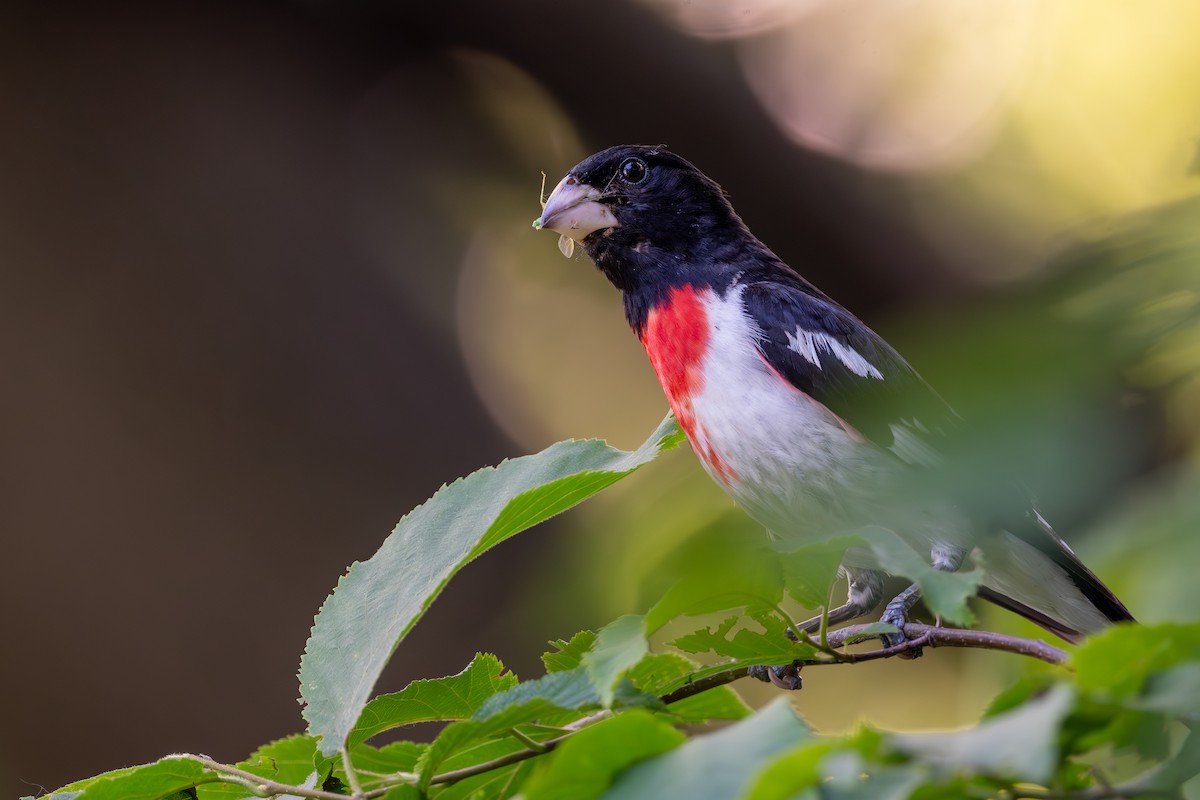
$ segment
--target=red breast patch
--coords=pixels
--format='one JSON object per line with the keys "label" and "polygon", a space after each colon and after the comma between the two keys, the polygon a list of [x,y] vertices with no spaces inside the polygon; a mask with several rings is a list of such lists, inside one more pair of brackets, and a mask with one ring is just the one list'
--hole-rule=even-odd
{"label": "red breast patch", "polygon": [[697,426],[693,411],[693,399],[703,388],[704,379],[703,366],[709,343],[709,324],[705,301],[711,291],[697,292],[690,284],[670,289],[666,299],[649,312],[641,339],[675,416],[699,456],[719,478],[728,483],[736,475],[712,449],[702,428]]}
{"label": "red breast patch", "polygon": [[642,341],[654,369],[660,380],[672,409],[681,426],[690,437],[693,431],[692,397],[703,388],[702,364],[708,346],[709,330],[707,311],[700,295],[690,286],[670,288],[666,299],[649,312],[643,332]]}

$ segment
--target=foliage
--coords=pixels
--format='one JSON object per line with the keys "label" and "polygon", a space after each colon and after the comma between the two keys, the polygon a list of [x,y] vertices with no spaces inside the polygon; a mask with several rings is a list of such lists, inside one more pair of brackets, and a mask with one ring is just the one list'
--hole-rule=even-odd
{"label": "foliage", "polygon": [[[372,559],[352,566],[318,615],[299,670],[308,732],[266,745],[236,766],[185,753],[80,781],[52,793],[54,798],[212,799],[253,796],[409,798],[710,798],[875,798],[1180,796],[1181,786],[1200,769],[1200,738],[1191,729],[1200,719],[1200,624],[1115,627],[1083,645],[1065,666],[1037,669],[995,700],[987,717],[973,730],[903,735],[864,728],[847,736],[824,736],[809,728],[783,696],[754,712],[726,685],[754,665],[851,663],[864,657],[840,650],[837,636],[787,639],[783,596],[822,601],[828,596],[840,552],[850,543],[882,550],[902,575],[918,582],[945,619],[968,620],[966,601],[981,577],[981,567],[959,575],[938,574],[888,530],[786,552],[714,535],[696,544],[660,601],[643,616],[623,616],[601,629],[555,642],[543,658],[546,675],[519,680],[493,655],[480,653],[456,676],[414,682],[401,691],[369,698],[378,673],[456,570],[494,545],[605,488],[679,442],[679,434],[669,417],[638,450],[627,454],[597,442],[568,442],[472,475],[442,490],[403,520]],[[698,613],[722,615],[675,638],[671,645],[704,661],[651,647],[650,633]],[[430,720],[447,723],[430,743],[370,744],[383,732]],[[876,637],[889,626],[867,626],[858,635]]]}

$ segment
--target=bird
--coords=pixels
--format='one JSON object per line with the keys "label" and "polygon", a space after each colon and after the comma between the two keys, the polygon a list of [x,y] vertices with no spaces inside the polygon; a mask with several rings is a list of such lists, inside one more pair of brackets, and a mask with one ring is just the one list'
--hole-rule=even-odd
{"label": "bird", "polygon": [[[593,154],[569,170],[546,199],[534,227],[557,232],[565,255],[577,244],[622,296],[627,323],[644,347],[674,415],[706,472],[751,516],[777,537],[803,537],[806,530],[848,531],[867,524],[888,527],[940,570],[958,571],[971,551],[981,551],[986,570],[978,595],[1029,620],[1073,644],[1113,623],[1134,620],[1125,605],[1076,555],[1020,489],[1014,512],[999,519],[973,512],[969,504],[929,491],[908,491],[947,458],[946,451],[964,421],[890,344],[786,263],[750,232],[719,185],[686,160],[661,146],[619,145]],[[848,584],[847,601],[826,614],[827,625],[866,615],[881,603],[888,566],[864,548],[850,548],[839,567]],[[880,619],[898,629],[883,638],[888,647],[905,642],[903,628],[921,590],[914,584],[887,603]],[[819,616],[797,626],[810,633],[822,624]],[[785,686],[782,671],[763,676]]]}

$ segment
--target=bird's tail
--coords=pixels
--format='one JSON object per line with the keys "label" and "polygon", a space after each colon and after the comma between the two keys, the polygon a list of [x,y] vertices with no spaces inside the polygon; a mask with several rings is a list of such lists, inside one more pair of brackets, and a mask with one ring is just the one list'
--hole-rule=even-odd
{"label": "bird's tail", "polygon": [[1032,510],[1026,518],[1009,525],[999,534],[1003,539],[1003,547],[989,548],[985,565],[986,577],[979,591],[980,596],[1029,620],[1071,643],[1078,643],[1088,634],[1094,633],[1113,623],[1135,620],[1127,608],[1099,578],[1083,564],[1040,514]]}

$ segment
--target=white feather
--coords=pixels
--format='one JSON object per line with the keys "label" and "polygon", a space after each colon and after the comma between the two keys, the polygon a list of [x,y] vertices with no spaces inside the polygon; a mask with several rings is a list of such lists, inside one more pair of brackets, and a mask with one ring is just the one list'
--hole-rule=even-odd
{"label": "white feather", "polygon": [[882,380],[883,376],[881,372],[857,351],[845,345],[837,339],[823,332],[814,332],[798,328],[795,334],[787,333],[788,347],[819,368],[822,368],[819,351],[825,350],[833,354],[845,367],[861,377],[869,377]]}

